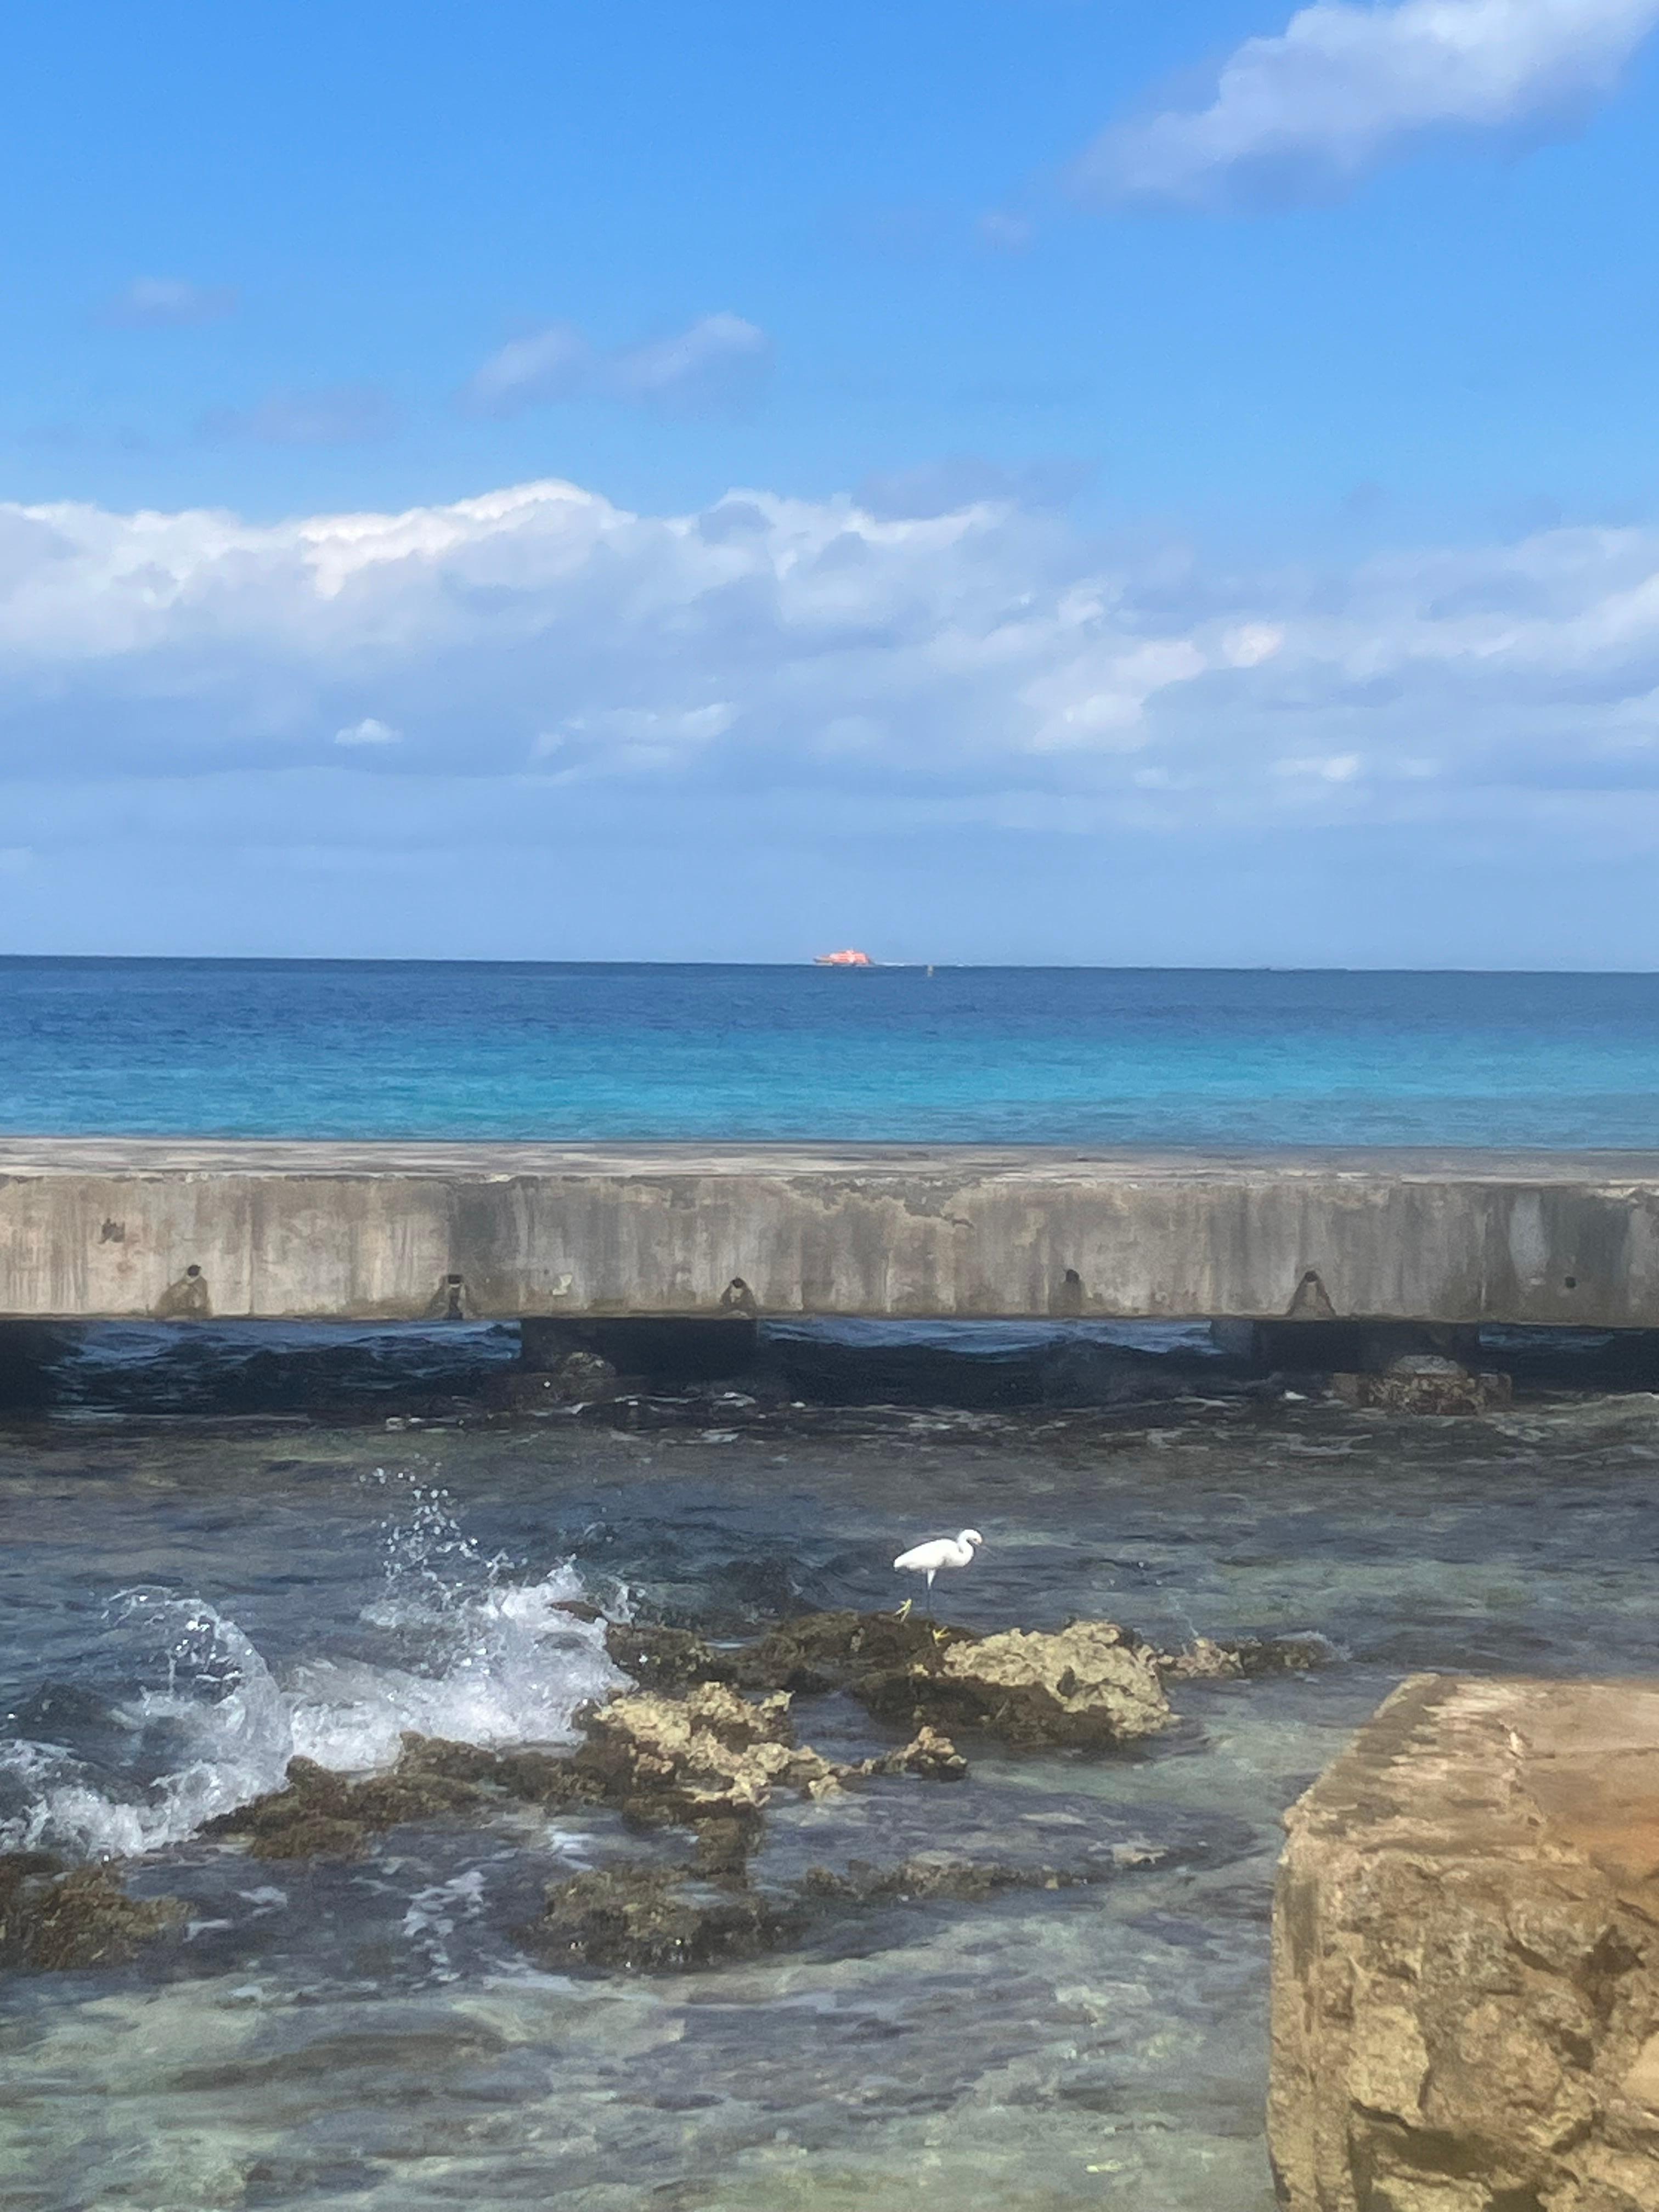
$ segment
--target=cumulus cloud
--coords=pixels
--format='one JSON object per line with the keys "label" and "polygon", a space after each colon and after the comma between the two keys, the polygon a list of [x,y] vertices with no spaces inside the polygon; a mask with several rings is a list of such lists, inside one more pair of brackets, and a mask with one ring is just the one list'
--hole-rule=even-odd
{"label": "cumulus cloud", "polygon": [[1101,201],[1213,206],[1328,196],[1431,134],[1507,131],[1567,119],[1607,93],[1659,21],[1659,0],[1395,0],[1395,5],[1355,4],[1355,0],[1319,0],[1293,15],[1281,35],[1249,39],[1225,60],[1208,106],[1163,112],[1109,128],[1077,163],[1073,181],[1085,197]]}
{"label": "cumulus cloud", "polygon": [[[198,785],[221,811],[240,788],[252,834],[271,821],[270,779],[301,775],[313,841],[344,835],[394,844],[461,834],[531,840],[609,787],[635,809],[769,795],[811,819],[1237,835],[1275,823],[1506,823],[1556,809],[1563,839],[1659,825],[1659,531],[1559,528],[1505,543],[1395,555],[1333,574],[1214,569],[1180,546],[1109,559],[1054,514],[984,498],[941,514],[885,516],[855,501],[736,493],[696,514],[636,515],[568,483],[541,482],[448,505],[258,524],[222,512],[113,514],[87,505],[0,506],[0,742],[12,839],[33,847],[134,810],[143,790],[182,821]],[[374,787],[372,807],[319,800],[330,774]],[[19,795],[51,786],[52,810]]]}
{"label": "cumulus cloud", "polygon": [[605,350],[595,348],[574,325],[562,322],[514,337],[483,363],[462,389],[460,401],[467,411],[494,417],[512,416],[538,405],[592,398],[690,415],[726,411],[752,403],[770,369],[773,348],[764,331],[738,315],[721,312],[700,318],[682,331],[629,348]]}
{"label": "cumulus cloud", "polygon": [[234,288],[201,286],[180,278],[137,277],[104,304],[100,319],[113,326],[134,329],[179,328],[219,320],[234,312],[239,298]]}
{"label": "cumulus cloud", "polygon": [[278,446],[331,446],[372,441],[390,434],[396,424],[396,411],[387,393],[369,384],[346,384],[312,390],[290,390],[273,393],[246,410],[218,410],[205,415],[199,427],[204,436],[218,439],[238,439]]}

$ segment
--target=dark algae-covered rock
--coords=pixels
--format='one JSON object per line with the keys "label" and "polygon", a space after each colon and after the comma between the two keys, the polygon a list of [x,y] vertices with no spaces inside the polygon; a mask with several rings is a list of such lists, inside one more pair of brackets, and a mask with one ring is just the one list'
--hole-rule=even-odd
{"label": "dark algae-covered rock", "polygon": [[809,1694],[845,1688],[858,1695],[860,1685],[871,1678],[911,1667],[930,1667],[950,1645],[975,1640],[967,1630],[895,1613],[859,1613],[845,1610],[806,1615],[783,1624],[737,1655],[736,1679],[746,1689],[783,1689]]}
{"label": "dark algae-covered rock", "polygon": [[991,1636],[897,1613],[858,1613],[849,1609],[802,1615],[738,1648],[718,1648],[686,1630],[633,1623],[614,1626],[606,1638],[610,1656],[646,1688],[677,1692],[718,1683],[752,1695],[846,1692],[884,1719],[914,1727],[969,1728],[1015,1744],[1106,1748],[1137,1742],[1168,1726],[1172,1719],[1164,1684],[1173,1681],[1245,1680],[1323,1666],[1332,1657],[1331,1646],[1316,1635],[1196,1640],[1183,1651],[1161,1652],[1117,1623],[1084,1620],[1052,1632],[1013,1630]]}
{"label": "dark algae-covered rock", "polygon": [[737,1650],[719,1651],[683,1631],[629,1627],[613,1632],[608,1647],[618,1663],[666,1687],[718,1681],[749,1692],[806,1694],[845,1691],[882,1717],[921,1725],[966,1725],[1019,1742],[1108,1745],[1136,1740],[1167,1724],[1170,1715],[1158,1678],[1158,1655],[1130,1632],[1109,1622],[1081,1622],[1052,1634],[1012,1631],[990,1637],[913,1615],[845,1610],[802,1615]]}
{"label": "dark algae-covered rock", "polygon": [[1330,1664],[1334,1649],[1326,1638],[1311,1632],[1279,1637],[1218,1639],[1200,1637],[1182,1650],[1154,1654],[1158,1672],[1165,1681],[1252,1680],[1274,1674],[1304,1673]]}
{"label": "dark algae-covered rock", "polygon": [[921,1851],[889,1868],[854,1860],[843,1873],[815,1866],[792,1888],[769,1890],[750,1886],[745,1857],[710,1856],[701,1840],[696,1867],[626,1866],[583,1873],[551,1887],[542,1917],[521,1934],[527,1947],[550,1964],[645,1973],[691,1970],[747,1959],[800,1942],[838,1916],[873,1907],[945,1902],[982,1903],[1006,1891],[1065,1891],[1097,1884],[1131,1869],[1158,1864],[1163,1855],[1147,1848],[1120,1849],[1070,1867],[979,1860],[949,1851]]}
{"label": "dark algae-covered rock", "polygon": [[1090,1886],[1109,1879],[1129,1866],[1157,1864],[1162,1855],[1148,1850],[1137,1854],[1116,1853],[1109,1858],[1067,1868],[975,1860],[947,1851],[922,1851],[910,1856],[896,1866],[882,1869],[855,1860],[843,1875],[820,1867],[809,1869],[803,1886],[807,1895],[822,1900],[860,1903],[921,1902],[937,1899],[973,1902],[1010,1890],[1063,1890]]}
{"label": "dark algae-covered rock", "polygon": [[67,1867],[48,1855],[26,1852],[0,1855],[0,1967],[59,1972],[127,1964],[140,1946],[180,1923],[184,1907],[174,1899],[134,1899],[128,1895],[118,1875],[104,1865]]}
{"label": "dark algae-covered rock", "polygon": [[640,1972],[684,1971],[757,1955],[798,1937],[806,1925],[806,1912],[794,1899],[776,1900],[748,1887],[709,1881],[686,1869],[620,1868],[580,1874],[550,1888],[543,1916],[524,1935],[529,1946],[550,1963]]}
{"label": "dark algae-covered rock", "polygon": [[[635,1622],[613,1622],[607,1628],[605,1640],[608,1656],[643,1690],[680,1692],[706,1681],[732,1682],[738,1678],[737,1654],[718,1652],[701,1637],[685,1630]],[[781,1683],[766,1686],[789,1686]]]}
{"label": "dark algae-covered rock", "polygon": [[303,1757],[289,1761],[284,1788],[252,1801],[209,1824],[208,1835],[247,1838],[254,1856],[274,1859],[358,1856],[377,1835],[402,1823],[484,1812],[510,1802],[564,1806],[592,1798],[599,1793],[565,1759],[530,1750],[501,1751],[406,1734],[398,1765],[386,1773],[356,1778],[334,1772]]}

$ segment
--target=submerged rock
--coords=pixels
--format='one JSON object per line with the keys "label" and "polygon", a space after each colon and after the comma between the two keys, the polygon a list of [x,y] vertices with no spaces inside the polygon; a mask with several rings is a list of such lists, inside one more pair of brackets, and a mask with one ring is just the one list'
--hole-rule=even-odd
{"label": "submerged rock", "polygon": [[809,1869],[803,1885],[805,1893],[818,1899],[860,1903],[919,1902],[939,1898],[972,1902],[1012,1889],[1055,1891],[1098,1884],[1130,1867],[1157,1865],[1164,1855],[1147,1847],[1116,1851],[1109,1858],[1069,1868],[976,1860],[944,1850],[917,1852],[892,1868],[878,1869],[855,1860],[843,1875],[821,1867]]}
{"label": "submerged rock", "polygon": [[1437,1415],[1473,1415],[1508,1407],[1513,1400],[1513,1379],[1500,1372],[1473,1372],[1454,1360],[1434,1354],[1408,1354],[1394,1360],[1382,1373],[1336,1373],[1330,1377],[1333,1394],[1354,1407]]}
{"label": "submerged rock", "polygon": [[1180,1651],[1154,1654],[1158,1671],[1165,1681],[1246,1680],[1273,1674],[1311,1671],[1329,1663],[1336,1654],[1328,1640],[1315,1632],[1305,1632],[1275,1638],[1214,1639],[1200,1637]]}
{"label": "submerged rock", "polygon": [[750,1958],[801,1941],[836,1909],[945,1900],[975,1904],[1008,1890],[1062,1890],[1099,1883],[1127,1870],[1160,1863],[1163,1853],[1139,1845],[1119,1847],[1103,1857],[1072,1868],[978,1861],[947,1851],[921,1851],[888,1869],[855,1861],[843,1873],[815,1866],[789,1891],[765,1891],[748,1886],[745,1859],[713,1862],[701,1847],[696,1868],[622,1867],[581,1874],[550,1887],[542,1917],[521,1933],[526,1944],[550,1964],[643,1972],[682,1971]]}
{"label": "submerged rock", "polygon": [[61,1971],[118,1966],[130,1961],[139,1946],[177,1925],[184,1917],[184,1905],[176,1899],[135,1899],[128,1896],[118,1876],[106,1866],[65,1868],[60,1861],[39,1852],[0,1855],[0,1968]]}
{"label": "submerged rock", "polygon": [[612,1362],[588,1350],[573,1350],[549,1368],[518,1364],[490,1376],[483,1394],[484,1405],[499,1412],[519,1413],[615,1401],[620,1393],[621,1379]]}
{"label": "submerged rock", "polygon": [[580,1874],[550,1889],[543,1917],[523,1933],[528,1945],[550,1963],[636,1972],[685,1971],[757,1955],[799,1936],[806,1924],[806,1913],[794,1899],[775,1900],[757,1891],[712,1883],[685,1869],[625,1868]]}

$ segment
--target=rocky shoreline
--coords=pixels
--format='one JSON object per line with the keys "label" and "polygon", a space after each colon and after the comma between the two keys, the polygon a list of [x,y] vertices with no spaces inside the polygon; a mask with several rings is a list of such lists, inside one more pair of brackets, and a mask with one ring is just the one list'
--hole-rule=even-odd
{"label": "rocky shoreline", "polygon": [[[487,1820],[515,1808],[558,1814],[607,1808],[634,1831],[688,1831],[693,1855],[681,1864],[628,1863],[580,1873],[550,1887],[542,1917],[518,1932],[526,1949],[568,1966],[608,1971],[671,1972],[781,1948],[835,1911],[919,1897],[977,1899],[1009,1887],[1071,1887],[1158,1856],[1118,1851],[1082,1869],[915,1852],[893,1867],[811,1868],[793,1885],[759,1884],[751,1871],[768,1809],[780,1795],[823,1802],[884,1778],[962,1784],[970,1770],[951,1730],[997,1747],[1046,1747],[1103,1755],[1127,1751],[1175,1724],[1167,1685],[1302,1671],[1324,1662],[1329,1650],[1316,1637],[1195,1644],[1165,1652],[1110,1620],[1081,1620],[1052,1633],[1014,1630],[988,1635],[911,1616],[842,1611],[799,1616],[738,1645],[715,1644],[690,1631],[642,1621],[610,1621],[605,1648],[631,1685],[578,1713],[584,1740],[568,1753],[527,1747],[496,1750],[409,1733],[389,1771],[351,1777],[295,1757],[282,1787],[213,1820],[199,1832],[265,1861],[356,1858],[402,1824]],[[0,1968],[37,1972],[118,1966],[184,1921],[181,1899],[129,1897],[118,1864],[71,1865],[40,1851],[0,1855]],[[863,1759],[836,1761],[798,1738],[794,1701],[835,1692],[907,1739]]]}

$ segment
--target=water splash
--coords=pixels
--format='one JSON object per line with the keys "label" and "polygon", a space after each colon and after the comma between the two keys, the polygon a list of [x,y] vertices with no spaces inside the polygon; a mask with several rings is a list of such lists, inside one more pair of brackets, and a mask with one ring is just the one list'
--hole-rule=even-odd
{"label": "water splash", "polygon": [[281,1785],[289,1759],[299,1754],[337,1771],[370,1771],[395,1762],[404,1730],[484,1745],[568,1743],[577,1708],[625,1681],[605,1651],[605,1627],[626,1601],[616,1592],[609,1615],[569,1610],[589,1594],[573,1561],[532,1582],[514,1581],[507,1555],[486,1556],[464,1531],[442,1491],[409,1482],[398,1486],[411,1503],[383,1528],[384,1587],[361,1614],[379,1647],[368,1656],[320,1652],[302,1656],[277,1676],[237,1623],[203,1600],[149,1587],[123,1592],[110,1604],[94,1684],[52,1685],[19,1711],[20,1734],[0,1742],[0,1849],[48,1848],[84,1856],[136,1856],[184,1839],[217,1815]]}

